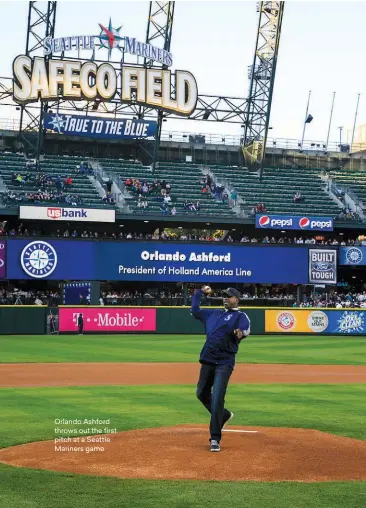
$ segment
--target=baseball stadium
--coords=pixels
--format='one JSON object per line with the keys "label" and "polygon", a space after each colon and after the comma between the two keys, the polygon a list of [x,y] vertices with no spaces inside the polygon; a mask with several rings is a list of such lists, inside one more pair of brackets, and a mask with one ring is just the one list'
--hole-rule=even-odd
{"label": "baseball stadium", "polygon": [[366,159],[362,63],[365,2],[187,1],[170,2],[133,2],[1,1],[0,156],[0,508],[208,508],[214,505],[253,508],[361,508],[366,502]]}

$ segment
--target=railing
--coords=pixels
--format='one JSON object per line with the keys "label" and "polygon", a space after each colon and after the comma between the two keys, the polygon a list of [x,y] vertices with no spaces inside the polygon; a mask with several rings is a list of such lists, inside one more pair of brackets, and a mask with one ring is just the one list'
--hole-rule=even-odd
{"label": "railing", "polygon": [[96,160],[92,160],[91,163],[94,170],[94,175],[97,180],[104,190],[107,178],[113,181],[113,182],[118,188],[120,192],[116,193],[111,193],[116,204],[119,209],[122,213],[132,213],[128,205],[125,200],[125,195],[124,188],[116,177],[115,173],[105,170],[101,164]]}
{"label": "railing", "polygon": [[[163,297],[150,295],[152,297],[126,297],[122,298],[116,297],[103,297],[104,305],[129,306],[191,306],[192,297],[190,295],[184,302],[184,296],[173,297],[171,296]],[[243,298],[241,301],[241,307],[253,307],[257,306],[270,307],[291,307],[296,300],[294,296],[289,296],[285,298]],[[207,298],[204,304],[208,306],[222,306],[222,297]]]}
{"label": "railing", "polygon": [[[349,144],[336,142],[329,142],[327,146],[324,141],[314,140],[305,140],[301,146],[301,140],[294,138],[267,138],[267,151],[271,151],[279,149],[318,153],[319,154],[327,152],[337,152],[341,155],[346,156],[351,150],[354,154],[360,151],[366,151],[366,143],[353,143],[352,150]],[[168,131],[163,130],[161,136],[161,140],[165,142],[172,142],[202,144],[195,142],[195,136],[205,144],[212,144],[239,147],[242,143],[243,139],[241,135],[223,134],[203,133]],[[20,124],[19,119],[5,118],[0,118],[0,131],[18,131]]]}

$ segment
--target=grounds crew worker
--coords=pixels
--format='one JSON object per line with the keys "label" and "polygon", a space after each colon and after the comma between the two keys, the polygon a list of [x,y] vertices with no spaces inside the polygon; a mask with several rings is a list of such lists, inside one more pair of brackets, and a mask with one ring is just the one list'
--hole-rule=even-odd
{"label": "grounds crew worker", "polygon": [[80,313],[78,317],[77,324],[78,322],[78,334],[81,335],[83,334],[83,330],[84,322],[82,313]]}
{"label": "grounds crew worker", "polygon": [[241,340],[250,334],[250,321],[247,315],[239,310],[238,307],[241,295],[235,288],[229,288],[224,291],[223,310],[217,309],[212,310],[199,308],[202,294],[209,294],[211,290],[210,286],[206,286],[196,291],[192,299],[191,315],[205,324],[206,340],[200,355],[201,370],[197,388],[197,397],[211,414],[210,429],[210,450],[215,453],[220,451],[221,432],[226,423],[233,417],[233,413],[224,407],[225,395],[229,380],[235,365],[235,357]]}

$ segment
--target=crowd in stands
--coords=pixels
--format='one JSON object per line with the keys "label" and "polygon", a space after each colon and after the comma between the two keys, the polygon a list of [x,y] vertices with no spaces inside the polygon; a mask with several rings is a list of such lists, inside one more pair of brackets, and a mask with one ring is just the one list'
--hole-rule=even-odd
{"label": "crowd in stands", "polygon": [[344,221],[361,222],[362,220],[359,214],[346,207],[334,218],[337,220]]}
{"label": "crowd in stands", "polygon": [[200,181],[201,189],[203,194],[211,194],[211,197],[216,201],[220,201],[223,203],[229,203],[229,197],[236,203],[237,197],[237,193],[233,190],[230,196],[225,186],[225,185],[213,181],[213,177],[212,177],[211,173],[208,173],[202,177]]}
{"label": "crowd in stands", "polygon": [[57,305],[61,303],[59,295],[57,291],[49,290],[42,291],[34,290],[23,290],[16,288],[0,288],[0,305]]}
{"label": "crowd in stands", "polygon": [[171,193],[171,184],[164,179],[160,181],[155,178],[153,182],[141,181],[136,178],[128,177],[124,183],[126,188],[132,192],[133,194],[137,196],[136,206],[142,211],[146,210],[149,204],[148,203],[147,196],[155,196],[155,200],[160,204],[160,211],[165,215],[176,215],[177,211],[173,203],[175,200]]}
{"label": "crowd in stands", "polygon": [[90,176],[95,176],[95,172],[91,164],[87,161],[83,161],[79,164],[81,165],[77,165],[73,172],[77,174],[82,174]]}
{"label": "crowd in stands", "polygon": [[110,177],[107,181],[103,181],[103,187],[105,191],[105,194],[103,198],[102,199],[103,202],[108,203],[114,205],[116,202],[116,200],[112,192],[113,181]]}
{"label": "crowd in stands", "polygon": [[12,203],[20,204],[21,203],[32,203],[36,204],[51,203],[63,204],[77,206],[82,204],[82,200],[79,196],[71,194],[70,190],[74,181],[70,175],[63,177],[57,174],[43,173],[31,173],[14,173],[12,176],[12,184],[22,189],[31,186],[36,187],[38,191],[32,192],[25,192],[25,194],[18,194],[12,190],[8,191],[1,196],[5,204]]}
{"label": "crowd in stands", "polygon": [[[296,301],[296,296],[292,287],[288,285],[287,289],[280,285],[270,287],[257,285],[248,287],[242,291],[241,306],[252,305],[258,306],[263,305],[308,308],[334,308],[338,309],[359,308],[366,308],[366,291],[361,290],[338,290],[323,294],[312,293],[303,295],[301,303]],[[100,292],[99,305],[190,305],[195,288],[190,286],[185,300],[182,288],[169,289],[153,288],[137,289],[123,288],[119,288]],[[0,305],[43,305],[56,306],[63,303],[58,291],[51,289],[47,290],[23,289],[9,287],[0,288]],[[213,306],[222,305],[222,290],[216,288],[205,301],[205,305]],[[90,304],[90,299],[85,299],[80,294],[80,304],[85,305]]]}
{"label": "crowd in stands", "polygon": [[262,238],[256,237],[250,237],[246,235],[240,235],[234,240],[231,234],[226,234],[222,231],[218,231],[209,233],[204,231],[199,234],[193,234],[185,232],[177,232],[170,230],[155,231],[154,233],[122,232],[121,228],[113,232],[109,233],[105,231],[101,233],[91,229],[78,230],[74,229],[60,229],[54,230],[51,234],[41,233],[33,229],[29,231],[22,222],[17,228],[6,229],[6,221],[0,224],[0,236],[50,236],[68,238],[92,238],[130,240],[152,240],[175,241],[190,241],[213,242],[240,243],[264,244],[321,245],[342,246],[359,245],[366,246],[366,237],[350,238],[343,238],[344,235],[327,237],[323,236],[303,237],[291,237],[283,236],[277,237],[271,236],[266,236]]}
{"label": "crowd in stands", "polygon": [[299,305],[295,302],[294,302],[293,306],[296,307],[298,306],[302,308],[335,308],[339,309],[356,308],[366,308],[366,291],[358,292],[354,292],[350,291],[345,293],[333,292],[329,294],[318,297],[313,296],[309,297],[305,296],[303,300]]}
{"label": "crowd in stands", "polygon": [[262,203],[263,204],[258,204],[252,207],[250,214],[251,217],[255,217],[256,214],[268,213],[268,211],[264,204]]}

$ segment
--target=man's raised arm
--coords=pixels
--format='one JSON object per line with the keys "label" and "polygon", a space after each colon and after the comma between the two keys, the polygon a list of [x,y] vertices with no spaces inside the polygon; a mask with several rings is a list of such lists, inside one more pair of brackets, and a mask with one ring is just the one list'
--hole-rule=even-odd
{"label": "man's raised arm", "polygon": [[205,309],[201,309],[200,307],[200,303],[202,295],[204,294],[209,295],[207,294],[211,293],[211,288],[208,286],[203,286],[203,288],[196,290],[192,298],[191,313],[195,318],[200,320],[203,322],[205,322],[210,311]]}

